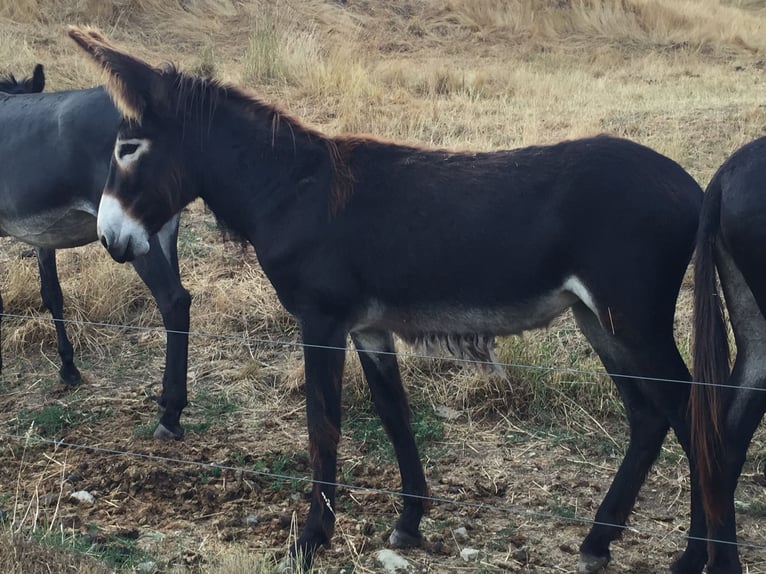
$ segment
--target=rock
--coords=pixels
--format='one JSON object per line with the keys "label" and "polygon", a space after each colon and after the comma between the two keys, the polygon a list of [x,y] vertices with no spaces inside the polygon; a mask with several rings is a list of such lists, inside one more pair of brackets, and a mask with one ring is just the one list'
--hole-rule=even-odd
{"label": "rock", "polygon": [[479,557],[480,551],[476,549],[468,547],[466,547],[461,550],[460,555],[461,559],[466,562],[470,562],[477,561]]}
{"label": "rock", "polygon": [[83,491],[78,491],[74,492],[70,495],[70,499],[71,499],[79,503],[94,504],[95,500],[94,496],[90,493],[86,491],[82,490]]}
{"label": "rock", "polygon": [[397,553],[389,549],[382,549],[376,553],[376,559],[387,573],[391,574],[395,574],[412,570],[411,564],[405,559]]}
{"label": "rock", "polygon": [[156,562],[152,561],[147,561],[136,564],[135,568],[137,573],[142,574],[154,574],[157,570],[157,566]]}
{"label": "rock", "polygon": [[250,514],[242,518],[243,523],[248,526],[253,526],[257,525],[260,521],[259,517],[255,515],[251,514]]}
{"label": "rock", "polygon": [[434,413],[439,417],[452,421],[458,419],[462,414],[461,412],[454,409],[445,405],[437,405],[434,409]]}
{"label": "rock", "polygon": [[469,539],[468,530],[464,527],[460,527],[453,530],[452,533],[456,541],[461,542],[465,542]]}

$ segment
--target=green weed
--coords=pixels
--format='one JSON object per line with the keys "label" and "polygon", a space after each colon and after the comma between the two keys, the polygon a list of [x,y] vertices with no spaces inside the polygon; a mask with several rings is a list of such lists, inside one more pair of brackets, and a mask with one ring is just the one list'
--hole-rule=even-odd
{"label": "green weed", "polygon": [[25,432],[32,428],[36,434],[46,437],[53,437],[61,435],[65,430],[76,427],[81,424],[94,422],[112,415],[112,409],[103,409],[99,411],[80,411],[69,405],[52,404],[44,406],[41,410],[21,410],[17,416],[16,427],[16,432]]}
{"label": "green weed", "polygon": [[252,467],[254,471],[275,476],[261,476],[260,480],[264,481],[269,489],[276,492],[281,491],[287,486],[290,492],[295,493],[303,492],[306,488],[310,488],[305,480],[308,466],[308,454],[305,450],[292,453],[272,453],[268,457],[257,460]]}

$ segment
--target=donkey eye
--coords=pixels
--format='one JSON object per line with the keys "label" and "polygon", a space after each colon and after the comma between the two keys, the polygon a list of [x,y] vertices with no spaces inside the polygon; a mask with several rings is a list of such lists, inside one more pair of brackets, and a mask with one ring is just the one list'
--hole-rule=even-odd
{"label": "donkey eye", "polygon": [[150,149],[151,145],[150,140],[143,138],[133,138],[129,139],[118,139],[115,144],[114,157],[118,166],[122,169],[127,169],[133,164],[140,159],[140,157]]}
{"label": "donkey eye", "polygon": [[118,153],[118,156],[120,159],[126,156],[131,155],[137,151],[141,144],[135,143],[128,143],[120,146]]}

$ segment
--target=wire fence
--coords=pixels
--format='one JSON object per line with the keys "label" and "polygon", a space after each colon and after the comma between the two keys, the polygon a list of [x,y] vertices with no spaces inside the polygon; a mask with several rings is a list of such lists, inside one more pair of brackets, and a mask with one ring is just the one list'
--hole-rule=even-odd
{"label": "wire fence", "polygon": [[[600,526],[629,531],[643,536],[659,538],[672,538],[678,541],[691,540],[731,545],[757,550],[766,550],[766,544],[728,541],[711,538],[690,536],[674,531],[663,531],[598,521],[592,519],[553,512],[541,512],[515,505],[472,502],[434,496],[424,496],[339,482],[323,482],[306,477],[294,476],[244,467],[182,459],[158,455],[51,439],[29,433],[25,434],[0,433],[0,437],[19,442],[88,451],[105,455],[129,457],[177,465],[195,466],[201,468],[220,471],[230,471],[287,482],[299,482],[324,485],[356,492],[422,499],[430,503],[522,516],[541,521],[557,521],[581,524],[588,526]],[[562,372],[584,376],[602,377],[608,375],[613,377],[636,378],[657,382],[726,387],[707,382],[660,378],[577,369],[504,362],[490,362],[447,356],[439,356],[414,352],[396,352],[364,351],[410,358],[437,360],[449,360],[481,366],[497,366],[508,368]],[[85,326],[120,329],[144,332],[167,332],[187,335],[191,337],[200,337],[239,341],[250,344],[262,344],[301,348],[309,347],[331,350],[350,350],[346,347],[307,345],[297,341],[195,331],[184,332],[168,331],[160,327],[138,326],[80,320],[64,319],[58,321]],[[38,315],[0,313],[1,318],[30,319],[41,319]],[[766,388],[750,388],[754,391],[765,392]]]}
{"label": "wire fence", "polygon": [[[635,379],[652,382],[660,382],[722,388],[732,388],[731,385],[711,382],[657,377],[626,373],[617,373],[564,367],[537,365],[499,361],[485,361],[448,355],[435,355],[413,351],[382,351],[365,349],[366,354],[394,356],[401,358],[433,360],[447,360],[462,364],[480,367],[500,367],[514,369],[564,373],[597,378],[608,376],[612,378]],[[47,318],[55,322],[84,326],[119,329],[141,332],[160,332],[185,335],[191,338],[204,338],[242,342],[248,344],[257,344],[298,348],[309,348],[342,351],[355,350],[351,347],[344,347],[309,344],[298,341],[247,336],[199,331],[183,331],[169,330],[162,327],[152,327],[83,320]],[[0,317],[31,320],[42,319],[37,315],[0,313]],[[750,392],[766,392],[766,387],[751,386],[739,388]]]}

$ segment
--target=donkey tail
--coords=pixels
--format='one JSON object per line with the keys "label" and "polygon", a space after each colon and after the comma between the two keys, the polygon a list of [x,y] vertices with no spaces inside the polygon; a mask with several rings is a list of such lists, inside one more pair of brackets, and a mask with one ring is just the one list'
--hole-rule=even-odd
{"label": "donkey tail", "polygon": [[723,450],[721,385],[726,384],[729,376],[730,354],[723,312],[723,303],[717,283],[715,260],[715,246],[720,226],[720,212],[722,191],[720,174],[716,174],[706,191],[697,238],[694,272],[695,287],[694,296],[694,344],[693,371],[694,381],[702,384],[693,384],[690,399],[692,450],[698,473],[703,505],[709,525],[722,523],[724,509],[719,497],[715,497],[715,487],[722,472],[720,463]]}

